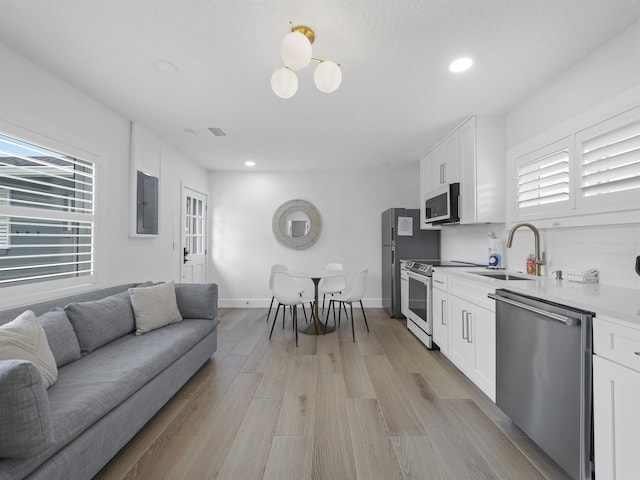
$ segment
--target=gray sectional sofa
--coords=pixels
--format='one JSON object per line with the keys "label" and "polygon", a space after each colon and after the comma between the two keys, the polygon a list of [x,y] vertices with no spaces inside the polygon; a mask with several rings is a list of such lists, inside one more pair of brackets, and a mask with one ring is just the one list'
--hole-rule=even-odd
{"label": "gray sectional sofa", "polygon": [[[130,440],[215,352],[217,345],[217,284],[175,284],[175,296],[182,320],[140,335],[135,334],[136,325],[128,289],[139,285],[131,284],[108,288],[0,312],[0,325],[10,322],[25,310],[32,310],[43,327],[58,369],[57,381],[47,390],[34,363],[19,360],[0,360],[0,449],[12,454],[0,459],[0,479],[84,480],[92,478]],[[31,425],[26,432],[18,423],[22,416]],[[12,404],[26,392],[19,405]]]}

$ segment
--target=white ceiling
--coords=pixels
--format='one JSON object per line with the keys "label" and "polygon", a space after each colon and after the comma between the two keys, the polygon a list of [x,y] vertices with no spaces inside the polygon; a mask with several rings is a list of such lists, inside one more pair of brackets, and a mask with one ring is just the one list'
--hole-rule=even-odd
{"label": "white ceiling", "polygon": [[[135,120],[210,170],[243,170],[245,160],[254,160],[259,170],[306,170],[388,168],[413,162],[449,130],[470,114],[502,114],[640,17],[640,0],[178,0],[0,0],[0,41],[80,89],[128,119]],[[299,72],[300,87],[293,99],[278,99],[270,89],[271,72],[282,65],[278,52],[281,39],[289,32],[289,23],[308,25],[315,31],[314,56],[341,63],[344,82],[335,94],[320,94],[313,84],[313,65]],[[474,69],[457,77],[447,71],[449,61],[463,53],[476,59]],[[178,65],[178,74],[160,73],[153,68],[158,58]],[[230,137],[213,137],[207,127],[222,127]]]}

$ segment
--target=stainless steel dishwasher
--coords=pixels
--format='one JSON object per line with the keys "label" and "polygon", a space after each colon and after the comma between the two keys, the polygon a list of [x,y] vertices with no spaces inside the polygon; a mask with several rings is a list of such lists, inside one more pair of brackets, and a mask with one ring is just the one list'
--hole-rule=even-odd
{"label": "stainless steel dishwasher", "polygon": [[592,435],[592,313],[545,301],[502,289],[488,296],[496,300],[496,405],[565,471],[575,480],[591,480],[593,470]]}

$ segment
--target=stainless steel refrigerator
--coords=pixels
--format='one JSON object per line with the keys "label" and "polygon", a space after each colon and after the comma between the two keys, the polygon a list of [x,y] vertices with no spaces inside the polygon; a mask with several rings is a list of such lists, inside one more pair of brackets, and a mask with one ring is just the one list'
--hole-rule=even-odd
{"label": "stainless steel refrigerator", "polygon": [[382,300],[384,309],[392,318],[402,318],[400,295],[400,260],[423,259],[440,259],[440,230],[420,230],[420,209],[391,208],[382,212]]}

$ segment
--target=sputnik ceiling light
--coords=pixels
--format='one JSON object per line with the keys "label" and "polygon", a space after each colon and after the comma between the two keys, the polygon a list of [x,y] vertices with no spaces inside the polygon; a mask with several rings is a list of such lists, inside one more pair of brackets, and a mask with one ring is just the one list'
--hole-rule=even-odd
{"label": "sputnik ceiling light", "polygon": [[275,70],[271,77],[271,87],[275,94],[282,98],[291,98],[298,90],[298,79],[295,71],[305,68],[312,61],[319,63],[314,72],[314,82],[320,91],[326,93],[332,93],[341,85],[342,75],[340,66],[333,62],[312,57],[312,47],[315,37],[313,30],[306,26],[294,26],[290,21],[291,32],[286,35],[281,43],[280,54],[285,66]]}

